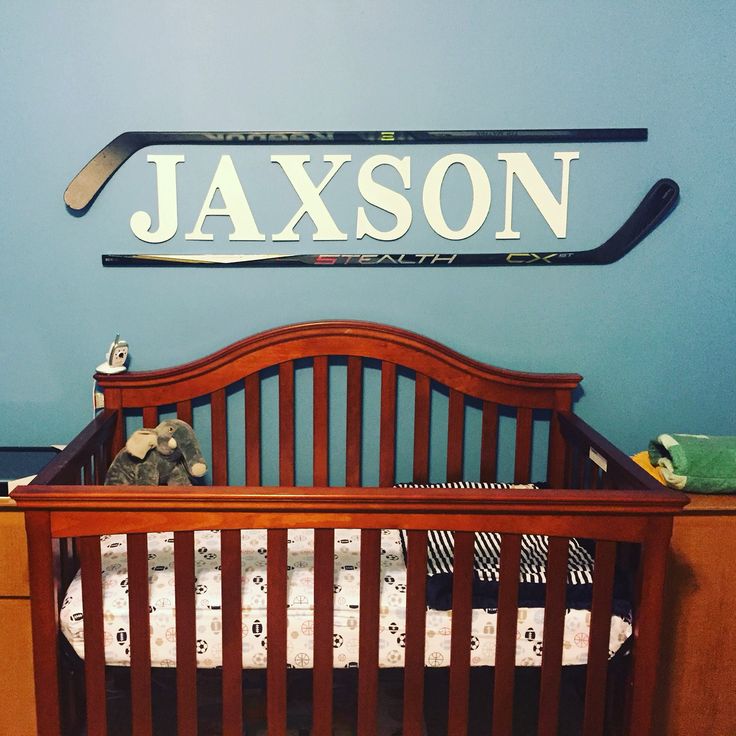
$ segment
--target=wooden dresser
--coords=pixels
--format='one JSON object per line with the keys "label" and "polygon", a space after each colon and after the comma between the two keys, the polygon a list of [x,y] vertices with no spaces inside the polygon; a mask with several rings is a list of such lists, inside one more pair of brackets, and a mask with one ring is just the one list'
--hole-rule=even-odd
{"label": "wooden dresser", "polygon": [[3,695],[0,710],[0,734],[11,736],[35,736],[36,725],[28,573],[26,540],[23,514],[17,511],[13,502],[6,497],[0,497],[0,679]]}
{"label": "wooden dresser", "polygon": [[681,516],[675,518],[665,594],[662,655],[659,673],[659,689],[655,704],[655,736],[691,736],[696,733],[711,736],[734,736],[736,732],[736,628],[734,621],[736,606],[736,495],[708,496],[691,494],[691,501]]}

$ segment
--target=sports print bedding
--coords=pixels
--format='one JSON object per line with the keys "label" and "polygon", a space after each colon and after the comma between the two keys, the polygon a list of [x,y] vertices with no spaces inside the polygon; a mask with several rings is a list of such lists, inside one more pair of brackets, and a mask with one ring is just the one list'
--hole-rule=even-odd
{"label": "sports print bedding", "polygon": [[[287,662],[295,668],[310,668],[313,655],[313,530],[290,530],[288,562],[288,617]],[[267,613],[266,530],[244,530],[241,534],[242,561],[243,669],[257,669],[267,666]],[[335,535],[335,602],[333,660],[335,668],[357,666],[359,640],[358,612],[360,576],[360,530],[336,530]],[[222,665],[222,623],[220,607],[220,536],[218,531],[202,531],[195,534],[197,634],[197,663],[199,668],[214,668]],[[379,667],[403,667],[404,663],[406,576],[402,535],[398,530],[383,530],[381,541],[381,575],[379,637]],[[152,666],[176,667],[173,535],[165,533],[148,534],[151,643]],[[105,655],[109,665],[130,664],[127,563],[124,535],[110,535],[101,539],[105,620]],[[542,653],[544,613],[543,600],[536,606],[519,608],[516,659],[517,666],[540,666]],[[450,610],[427,610],[425,664],[431,667],[449,666],[452,619]],[[496,608],[481,608],[473,611],[471,661],[473,666],[495,665]],[[562,665],[584,664],[587,658],[590,612],[580,607],[566,611]],[[67,592],[60,615],[62,632],[80,657],[84,657],[84,637],[80,574],[76,576]],[[626,615],[613,615],[608,654],[614,654],[631,634],[631,618]]]}

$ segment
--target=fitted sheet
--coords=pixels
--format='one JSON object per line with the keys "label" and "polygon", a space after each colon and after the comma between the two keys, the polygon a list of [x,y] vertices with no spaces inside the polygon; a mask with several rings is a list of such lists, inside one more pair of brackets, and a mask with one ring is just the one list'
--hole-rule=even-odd
{"label": "fitted sheet", "polygon": [[[288,534],[287,641],[287,662],[295,668],[310,668],[313,660],[313,530],[290,530]],[[335,529],[333,661],[337,668],[358,666],[359,633],[360,531]],[[267,666],[267,617],[266,530],[242,530],[241,535],[242,561],[242,668],[255,669]],[[222,665],[222,626],[220,584],[220,531],[200,531],[195,533],[196,616],[197,664],[199,668],[214,668]],[[155,667],[176,667],[173,533],[148,533],[151,660]],[[380,667],[403,667],[406,599],[406,570],[400,533],[396,530],[382,530],[379,653]],[[105,657],[108,665],[128,666],[130,661],[126,541],[125,535],[108,535],[101,538]],[[518,666],[541,666],[544,614],[542,606],[518,610],[516,660]],[[450,665],[451,611],[427,609],[425,659],[427,667],[441,667]],[[494,609],[473,609],[470,660],[472,666],[492,666],[495,662],[496,613]],[[84,658],[84,642],[81,577],[78,573],[67,590],[60,613],[61,631],[79,656]],[[590,617],[589,610],[567,609],[564,628],[563,665],[577,665],[586,663]],[[632,634],[631,616],[616,614],[612,618],[608,654],[612,656]]]}

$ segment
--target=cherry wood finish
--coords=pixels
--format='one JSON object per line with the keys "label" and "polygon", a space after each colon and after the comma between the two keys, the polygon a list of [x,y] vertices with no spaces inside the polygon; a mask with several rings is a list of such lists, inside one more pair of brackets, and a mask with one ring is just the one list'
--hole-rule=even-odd
{"label": "cherry wood finish", "polygon": [[[496,672],[494,698],[494,703],[513,703],[514,693],[514,675],[518,606],[518,579],[517,572],[520,565],[521,535],[504,534],[502,538],[500,568],[499,612],[497,617]],[[493,708],[493,733],[499,736],[511,736],[513,721],[513,708]]]}
{"label": "cherry wood finish", "polygon": [[605,701],[611,608],[615,568],[616,546],[611,542],[602,541],[597,544],[596,555],[596,573],[591,611],[590,640],[587,668],[583,730],[584,736],[600,733],[603,727],[605,712]]}
{"label": "cherry wood finish", "polygon": [[240,644],[242,637],[242,609],[240,590],[241,557],[240,534],[238,530],[223,530],[221,541],[223,594],[222,600],[223,648],[222,677],[223,699],[222,715],[223,719],[223,733],[231,736],[242,733],[242,712],[243,708],[241,679],[242,663],[242,652]]}
{"label": "cherry wood finish", "polygon": [[189,530],[174,533],[174,546],[176,585],[175,595],[177,640],[176,647],[177,688],[176,693],[178,731],[181,736],[196,736],[197,716],[196,712],[197,696],[196,661],[196,624],[195,601],[194,533]]}
{"label": "cherry wood finish", "polygon": [[313,728],[316,733],[332,733],[333,723],[333,636],[332,623],[334,616],[333,578],[334,574],[334,531],[330,529],[316,529],[315,534],[315,597],[313,670],[314,682],[313,705]]}
{"label": "cherry wood finish", "polygon": [[79,540],[79,554],[82,573],[84,577],[83,590],[85,656],[85,682],[87,705],[87,731],[93,736],[105,736],[107,732],[107,715],[105,681],[104,633],[101,576],[101,553],[99,541],[94,537],[86,537]]}
{"label": "cherry wood finish", "polygon": [[[151,685],[144,533],[164,529],[176,533],[178,733],[196,734],[195,706],[184,701],[197,678],[194,669],[192,531],[199,529],[223,529],[223,636],[227,643],[222,675],[223,733],[241,733],[244,725],[240,649],[239,529],[268,528],[268,642],[266,708],[269,734],[284,734],[287,728],[286,609],[287,528],[315,529],[316,560],[313,734],[330,734],[333,724],[331,638],[334,528],[361,528],[360,642],[356,722],[360,736],[375,735],[379,707],[378,634],[381,528],[408,530],[408,609],[405,658],[404,733],[420,734],[424,705],[424,608],[427,529],[456,531],[451,658],[447,696],[448,733],[464,734],[469,717],[472,564],[474,531],[494,531],[503,534],[495,677],[492,712],[494,734],[511,734],[520,534],[533,533],[551,536],[538,733],[555,733],[558,721],[567,543],[572,535],[598,540],[585,710],[585,736],[602,735],[606,726],[607,623],[610,619],[613,567],[620,545],[635,545],[640,583],[628,695],[616,708],[627,712],[628,734],[650,734],[666,554],[673,516],[686,501],[682,494],[661,490],[647,474],[570,411],[578,374],[534,374],[498,369],[463,356],[431,340],[396,328],[357,322],[328,322],[289,326],[254,336],[201,360],[168,370],[97,377],[106,394],[106,408],[32,484],[15,492],[16,501],[26,513],[29,536],[35,660],[40,735],[58,736],[68,698],[59,675],[56,614],[59,590],[68,574],[54,565],[60,540],[78,539],[82,563],[94,572],[98,565],[93,549],[100,534],[127,533],[130,553],[131,673],[135,734],[151,731]],[[106,461],[125,440],[126,412],[143,410],[143,420],[152,422],[172,407],[188,422],[195,418],[194,404],[209,407],[212,442],[212,488],[100,487]],[[461,480],[471,474],[495,481],[502,444],[501,415],[512,420],[513,479],[528,482],[534,465],[536,419],[548,418],[547,468],[548,490],[464,490],[428,488],[396,488],[400,377],[413,383],[411,428],[412,479],[419,483],[438,480]],[[310,371],[312,483],[297,488],[300,437],[295,430],[299,402],[297,372]],[[263,438],[266,405],[261,382],[275,373],[278,382],[276,460],[278,487],[262,486],[272,445]],[[227,436],[229,396],[240,391],[243,397],[245,446],[239,451]],[[244,459],[246,486],[228,486],[230,451]],[[100,610],[90,617],[92,665],[99,671]],[[87,702],[89,725],[104,721],[95,692]],[[85,585],[85,605],[98,606],[99,589]],[[466,447],[479,447],[479,466],[469,470]],[[381,384],[375,399],[370,398],[372,372],[377,366]],[[331,376],[342,371],[344,394],[338,397]],[[369,437],[378,438],[377,458],[364,451]],[[367,477],[376,477],[378,487],[360,487]],[[330,487],[332,472],[346,484]],[[344,434],[344,444],[334,442],[335,429]],[[480,413],[477,424],[467,421],[474,410]],[[477,426],[479,437],[469,436],[468,427]]]}
{"label": "cherry wood finish", "polygon": [[420,736],[424,733],[421,725],[424,696],[424,655],[426,624],[426,604],[427,532],[419,530],[408,531],[407,554],[407,595],[404,690],[403,733],[407,736]]}

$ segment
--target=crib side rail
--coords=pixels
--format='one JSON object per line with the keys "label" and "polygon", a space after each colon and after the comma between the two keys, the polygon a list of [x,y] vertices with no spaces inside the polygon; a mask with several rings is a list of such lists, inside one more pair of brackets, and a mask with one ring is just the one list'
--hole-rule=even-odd
{"label": "crib side rail", "polygon": [[96,416],[34,479],[33,484],[44,485],[68,485],[101,484],[110,461],[110,447],[118,416],[117,412],[105,411]]}
{"label": "crib side rail", "polygon": [[[172,531],[185,557],[192,555],[190,531],[203,528],[223,530],[223,577],[230,580],[226,590],[235,591],[223,620],[233,641],[239,639],[239,528],[268,528],[269,564],[268,620],[269,624],[268,704],[269,734],[285,734],[286,548],[285,528],[316,528],[324,560],[331,560],[331,533],[336,527],[365,529],[361,557],[374,562],[361,569],[361,628],[372,632],[378,624],[377,592],[380,581],[376,553],[381,528],[407,528],[420,549],[428,528],[456,530],[456,588],[453,594],[454,652],[467,652],[471,611],[472,531],[493,530],[502,534],[502,564],[513,564],[515,547],[522,532],[553,536],[557,562],[550,561],[550,575],[559,581],[548,590],[545,623],[551,638],[563,630],[564,600],[560,595],[566,537],[583,536],[602,541],[602,556],[611,562],[611,542],[624,541],[641,544],[642,587],[636,622],[630,718],[636,733],[647,733],[652,701],[665,560],[673,516],[683,505],[683,496],[667,490],[469,491],[427,489],[283,488],[234,489],[223,487],[181,489],[91,486],[71,488],[37,486],[18,489],[15,500],[27,515],[34,631],[34,651],[38,689],[46,695],[39,703],[39,734],[57,736],[60,732],[59,688],[53,542],[57,537],[81,537],[82,554],[98,566],[99,533],[128,533],[141,568],[131,604],[138,622],[130,628],[139,643],[137,664],[131,663],[134,705],[142,723],[150,723],[150,662],[146,665],[147,601],[145,531]],[[376,633],[361,635],[359,733],[374,734],[376,707]],[[415,638],[407,652],[405,698],[407,733],[414,733],[422,699],[417,690],[423,665],[418,634],[408,628]],[[468,661],[456,656],[450,668],[451,719],[458,734],[467,721]],[[559,647],[551,646],[542,670],[541,712],[554,722],[560,674]],[[223,662],[223,706],[235,721],[242,710],[238,656]],[[507,630],[515,620],[513,586],[505,585],[498,595],[506,601],[498,619]],[[513,681],[508,649],[499,648],[498,695]],[[426,563],[409,555],[408,565],[415,571],[407,582],[420,592]],[[104,660],[97,655],[96,675],[91,659],[87,661],[89,685],[104,683]],[[599,724],[603,698],[599,694],[589,709],[591,722]],[[331,657],[321,656],[322,680],[331,682]],[[607,640],[598,634],[604,654],[598,656],[598,673],[605,670]],[[605,621],[607,605],[604,592],[593,618]],[[192,686],[194,668],[190,664],[177,668]],[[101,607],[97,605],[88,625],[101,627]],[[317,606],[326,606],[332,590],[327,585]],[[100,710],[92,707],[91,716],[101,723]],[[320,640],[331,647],[331,638],[321,633]],[[84,595],[99,596],[93,585]],[[603,733],[591,725],[589,734]],[[240,723],[230,722],[235,734]]]}
{"label": "crib side rail", "polygon": [[656,492],[662,492],[662,485],[640,467],[628,456],[578,416],[569,411],[562,411],[557,413],[560,431],[565,443],[565,465],[564,486],[570,488],[622,488],[648,490]]}

